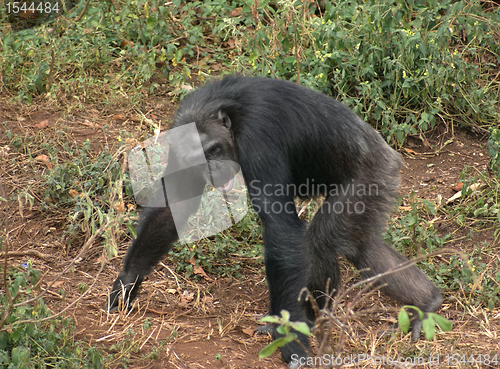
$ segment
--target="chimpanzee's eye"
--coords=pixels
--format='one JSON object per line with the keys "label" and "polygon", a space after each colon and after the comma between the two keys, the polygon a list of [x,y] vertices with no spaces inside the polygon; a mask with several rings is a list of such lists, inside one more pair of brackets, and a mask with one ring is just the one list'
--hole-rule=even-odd
{"label": "chimpanzee's eye", "polygon": [[220,145],[214,145],[208,149],[206,153],[207,157],[207,158],[211,158],[219,156],[222,154],[222,149]]}

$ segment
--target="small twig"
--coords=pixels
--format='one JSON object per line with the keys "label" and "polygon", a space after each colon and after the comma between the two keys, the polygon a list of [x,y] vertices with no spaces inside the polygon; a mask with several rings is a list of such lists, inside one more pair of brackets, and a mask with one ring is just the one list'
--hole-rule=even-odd
{"label": "small twig", "polygon": [[50,66],[48,79],[48,83],[46,88],[47,92],[50,92],[50,89],[54,81],[54,73],[55,57],[53,45],[51,45],[51,62]]}
{"label": "small twig", "polygon": [[43,290],[47,293],[62,300],[64,298],[59,294],[50,290],[48,290],[44,288],[41,289]]}
{"label": "small twig", "polygon": [[[8,219],[7,206],[5,206],[5,215],[4,224],[5,232],[4,259],[3,282],[8,299],[11,301],[11,297],[10,292],[7,287],[7,279],[8,257],[9,244],[8,229]],[[0,193],[5,200],[7,201],[7,196],[4,190],[1,180],[1,173],[0,175]]]}
{"label": "small twig", "polygon": [[[4,259],[3,282],[4,290],[8,300],[8,304],[6,309],[4,310],[4,314],[0,322],[0,329],[3,327],[10,313],[14,307],[14,302],[20,294],[20,288],[17,292],[14,297],[10,293],[7,283],[8,256],[9,243],[8,226],[8,217],[7,206],[5,206],[5,217],[4,221],[5,235],[5,241],[2,246],[4,246]],[[2,197],[7,201],[7,197],[1,182],[1,174],[0,177],[0,193]]]}
{"label": "small twig", "polygon": [[80,14],[75,20],[75,22],[79,22],[82,18],[86,11],[90,2],[90,0],[87,0],[85,5],[84,8]]}

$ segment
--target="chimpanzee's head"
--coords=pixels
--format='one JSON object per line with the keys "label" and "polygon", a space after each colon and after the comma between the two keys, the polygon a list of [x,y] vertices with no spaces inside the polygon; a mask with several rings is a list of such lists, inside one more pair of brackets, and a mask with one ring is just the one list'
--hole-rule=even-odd
{"label": "chimpanzee's head", "polygon": [[201,172],[206,181],[219,190],[229,191],[232,187],[234,183],[234,177],[240,170],[237,160],[237,150],[231,129],[231,119],[227,114],[220,110],[216,112],[208,115],[204,114],[190,114],[177,117],[174,127],[180,127],[185,126],[186,128],[181,135],[176,135],[171,144],[180,163],[184,167],[188,167],[199,166]]}

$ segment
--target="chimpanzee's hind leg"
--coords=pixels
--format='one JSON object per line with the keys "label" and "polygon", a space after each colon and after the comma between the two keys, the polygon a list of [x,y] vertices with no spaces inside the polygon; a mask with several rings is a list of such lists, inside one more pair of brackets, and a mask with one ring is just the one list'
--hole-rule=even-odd
{"label": "chimpanzee's hind leg", "polygon": [[[369,269],[361,274],[366,278],[389,271],[407,261],[401,254],[381,240],[380,235],[393,202],[398,183],[397,174],[394,170],[384,178],[380,169],[376,176],[372,174],[370,182],[365,178],[354,180],[349,184],[357,189],[374,182],[377,184],[377,193],[367,194],[368,193],[345,191],[345,195],[328,196],[311,223],[307,233],[309,244],[309,259],[308,288],[318,296],[324,291],[328,278],[332,279],[329,287],[334,288],[339,285],[339,268],[337,264],[337,254],[342,255],[360,269]],[[439,291],[425,275],[413,264],[404,269],[380,278],[376,283],[383,292],[403,304],[416,306],[424,312],[433,312],[440,306],[442,299]],[[418,339],[422,322],[413,320],[412,325],[413,338]],[[365,170],[364,174],[370,177],[371,173]],[[319,304],[325,304],[322,299]]]}
{"label": "chimpanzee's hind leg", "polygon": [[[430,281],[426,275],[413,264],[400,271],[392,273],[380,278],[375,284],[381,286],[381,291],[402,304],[415,306],[424,312],[433,312],[438,309],[442,301],[442,297],[437,287]],[[358,255],[354,258],[348,258],[359,270],[366,269],[362,274],[365,278],[371,277],[388,271],[407,261],[398,251],[388,245],[378,237],[374,238],[358,249]],[[413,340],[418,340],[420,333],[422,322],[418,319],[413,319],[411,327]]]}

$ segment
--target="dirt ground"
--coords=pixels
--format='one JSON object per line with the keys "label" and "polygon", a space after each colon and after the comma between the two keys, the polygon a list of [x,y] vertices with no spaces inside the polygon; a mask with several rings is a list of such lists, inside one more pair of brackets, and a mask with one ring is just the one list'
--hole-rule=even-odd
{"label": "dirt ground", "polygon": [[[81,261],[76,264],[73,271],[63,275],[44,296],[45,302],[56,313],[80,296],[78,285],[82,282],[92,287],[89,293],[66,313],[75,319],[78,339],[92,344],[103,345],[116,356],[111,367],[121,367],[125,361],[133,368],[286,368],[278,353],[265,360],[258,360],[258,351],[271,341],[270,337],[253,335],[258,319],[266,314],[268,295],[262,268],[250,263],[242,270],[245,278],[241,280],[211,275],[207,278],[187,279],[175,272],[175,267],[167,257],[144,283],[134,309],[129,313],[107,314],[103,309],[110,288],[119,271],[128,243],[122,243],[118,256],[109,262],[95,281],[101,263],[101,250],[96,242]],[[122,130],[137,132],[137,127],[143,123],[125,119],[137,115],[132,111],[110,110],[99,105],[86,107],[84,112],[67,113],[34,105],[28,107],[3,103],[0,107],[0,157],[2,181],[9,198],[32,181],[36,181],[45,168],[42,162],[32,178],[20,178],[16,171],[23,155],[12,149],[3,131],[7,129],[21,135],[35,135],[42,129],[47,136],[56,136],[62,127],[80,143],[89,138],[93,150],[98,150],[105,145],[113,146],[114,137]],[[401,152],[404,158],[401,193],[408,194],[413,190],[420,197],[434,202],[451,197],[456,192],[452,188],[460,181],[459,175],[466,165],[485,171],[488,160],[484,139],[459,131],[443,132],[428,140],[434,145],[452,140],[439,151],[420,139],[411,139]],[[61,241],[63,224],[61,219],[47,218],[40,206],[42,198],[36,195],[33,208],[19,209],[19,203],[10,200],[8,210],[11,250],[19,251],[36,250],[49,257],[45,260],[32,256],[18,256],[8,259],[12,265],[20,265],[30,259],[44,277],[43,288],[73,259],[79,246],[68,250]],[[500,353],[500,310],[489,311],[482,308],[466,307],[451,295],[446,295],[440,314],[455,322],[453,332],[439,333],[432,344],[421,340],[414,345],[407,337],[403,339],[406,352],[431,356],[458,353],[472,355],[485,354],[480,345],[487,341],[488,354]],[[342,355],[365,352],[371,355],[397,356],[396,345],[390,339],[377,337],[377,333],[395,321],[395,304],[375,293],[364,301],[365,306],[375,306],[378,312],[356,322],[359,330],[367,334],[349,338],[344,342]],[[137,108],[166,127],[174,111],[174,104],[159,100]],[[493,230],[478,231],[473,238],[459,238],[448,246],[464,250],[474,246],[478,240],[498,245],[493,236]],[[163,345],[155,361],[146,357],[161,340]],[[387,367],[383,365],[358,364],[347,367]],[[451,229],[445,218],[439,220],[448,233]],[[437,365],[427,365],[418,367],[449,367],[448,362]],[[500,261],[498,251],[491,258]],[[459,367],[485,367],[465,364]],[[65,291],[64,299],[59,295],[60,289]],[[145,326],[148,321],[152,323],[149,329]]]}

